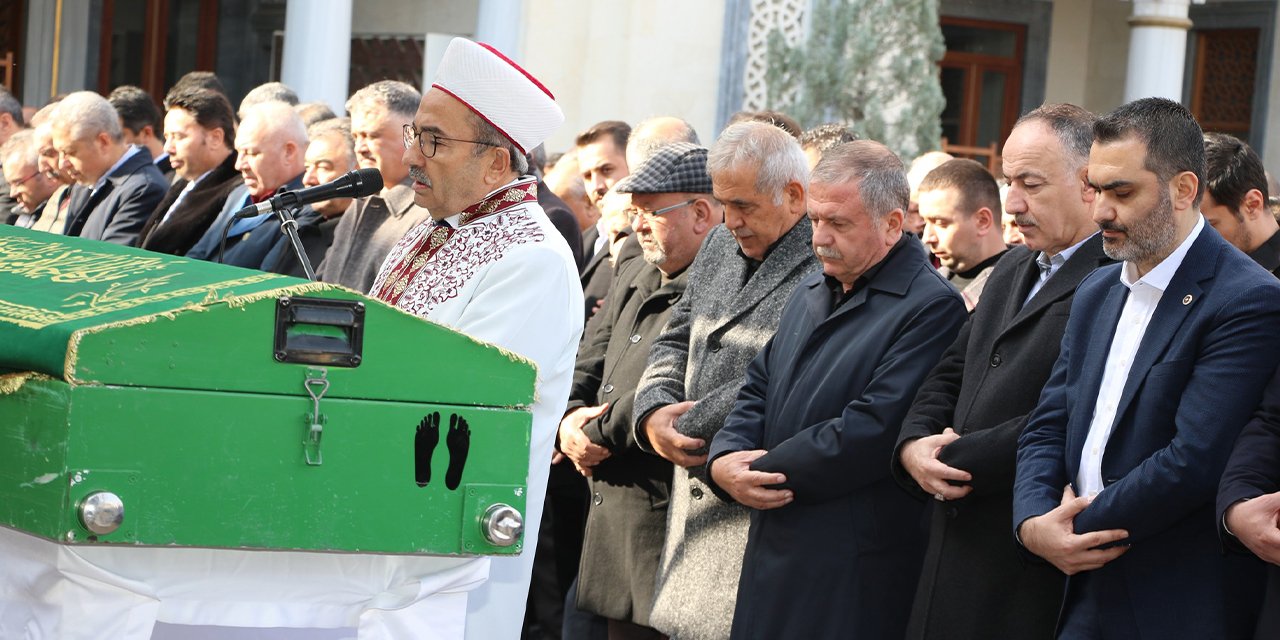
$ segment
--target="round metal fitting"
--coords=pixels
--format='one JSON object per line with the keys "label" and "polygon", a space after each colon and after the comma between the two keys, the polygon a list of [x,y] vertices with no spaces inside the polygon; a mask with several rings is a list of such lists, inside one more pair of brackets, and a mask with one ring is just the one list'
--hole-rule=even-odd
{"label": "round metal fitting", "polygon": [[122,523],[124,515],[124,506],[122,501],[116,494],[105,491],[101,491],[90,494],[80,503],[78,511],[81,523],[86,529],[95,534],[102,535],[110,534],[118,529]]}
{"label": "round metal fitting", "polygon": [[485,539],[491,544],[502,547],[510,546],[518,542],[523,532],[523,517],[521,513],[510,505],[499,503],[491,506],[487,509],[482,519],[482,529]]}

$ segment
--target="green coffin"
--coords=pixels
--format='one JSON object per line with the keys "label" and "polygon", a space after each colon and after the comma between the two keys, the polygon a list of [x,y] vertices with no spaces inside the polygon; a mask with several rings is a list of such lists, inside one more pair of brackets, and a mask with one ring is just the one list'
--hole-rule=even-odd
{"label": "green coffin", "polygon": [[[503,538],[519,520],[501,514],[524,511],[535,370],[529,361],[343,288],[96,242],[0,226],[0,524],[64,543],[312,550],[412,554],[515,554],[522,546]],[[93,510],[123,504],[120,523],[94,524]]]}

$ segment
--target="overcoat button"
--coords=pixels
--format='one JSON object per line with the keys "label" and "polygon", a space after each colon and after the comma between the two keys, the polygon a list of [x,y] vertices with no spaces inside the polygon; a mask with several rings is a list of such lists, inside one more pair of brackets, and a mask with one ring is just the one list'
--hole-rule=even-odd
{"label": "overcoat button", "polygon": [[630,342],[634,344],[640,342],[642,338],[643,337],[639,334],[635,334],[630,337]]}
{"label": "overcoat button", "polygon": [[614,386],[611,384],[605,384],[602,390],[606,393],[610,393],[614,390]]}
{"label": "overcoat button", "polygon": [[990,361],[990,367],[999,367],[1002,363],[1002,358],[1000,354],[996,353],[991,356]]}
{"label": "overcoat button", "polygon": [[602,504],[603,500],[602,496],[597,492],[593,494],[593,504],[597,506]]}
{"label": "overcoat button", "polygon": [[699,487],[695,487],[691,489],[691,494],[694,499],[701,499],[703,496],[703,492]]}

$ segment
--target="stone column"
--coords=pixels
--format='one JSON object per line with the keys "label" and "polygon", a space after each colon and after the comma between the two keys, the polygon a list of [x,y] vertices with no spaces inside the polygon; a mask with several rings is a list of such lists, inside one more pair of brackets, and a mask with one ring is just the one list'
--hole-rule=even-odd
{"label": "stone column", "polygon": [[519,0],[479,0],[477,26],[475,39],[480,42],[484,42],[494,47],[513,60],[520,62],[522,56],[520,50],[520,33],[523,22],[523,2]]}
{"label": "stone column", "polygon": [[1145,97],[1162,97],[1181,102],[1183,95],[1183,79],[1186,53],[1187,33],[1192,24],[1188,16],[1189,6],[1192,0],[1133,0],[1133,13],[1128,22],[1132,26],[1124,98],[1126,102]]}
{"label": "stone column", "polygon": [[352,0],[288,0],[286,15],[281,81],[295,90],[302,102],[323,101],[339,114],[344,113],[344,106],[348,96],[352,10]]}

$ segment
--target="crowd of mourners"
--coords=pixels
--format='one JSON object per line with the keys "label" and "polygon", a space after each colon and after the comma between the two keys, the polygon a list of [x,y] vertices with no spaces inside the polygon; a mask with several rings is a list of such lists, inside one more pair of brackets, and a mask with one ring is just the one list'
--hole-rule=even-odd
{"label": "crowd of mourners", "polygon": [[[525,160],[537,183],[537,201],[574,256],[580,275],[585,326],[547,484],[523,626],[526,638],[604,639],[843,638],[1280,638],[1280,375],[1280,241],[1275,186],[1254,150],[1234,136],[1203,132],[1187,108],[1150,97],[1099,115],[1070,104],[1046,104],[1021,116],[990,164],[934,151],[909,160],[837,123],[805,129],[781,112],[741,112],[707,145],[688,122],[673,116],[591,125],[562,154],[533,149]],[[402,81],[380,81],[353,92],[340,119],[323,103],[304,103],[280,82],[258,86],[235,107],[215,74],[193,71],[157,102],[138,87],[76,92],[31,110],[0,89],[0,215],[7,224],[298,277],[304,266],[271,212],[237,217],[245,207],[364,168],[376,168],[386,186],[376,195],[312,202],[294,211],[304,253],[318,280],[369,293],[394,246],[431,214],[415,202],[413,153],[431,159],[438,145],[491,143],[426,134],[413,125],[424,94]]]}

